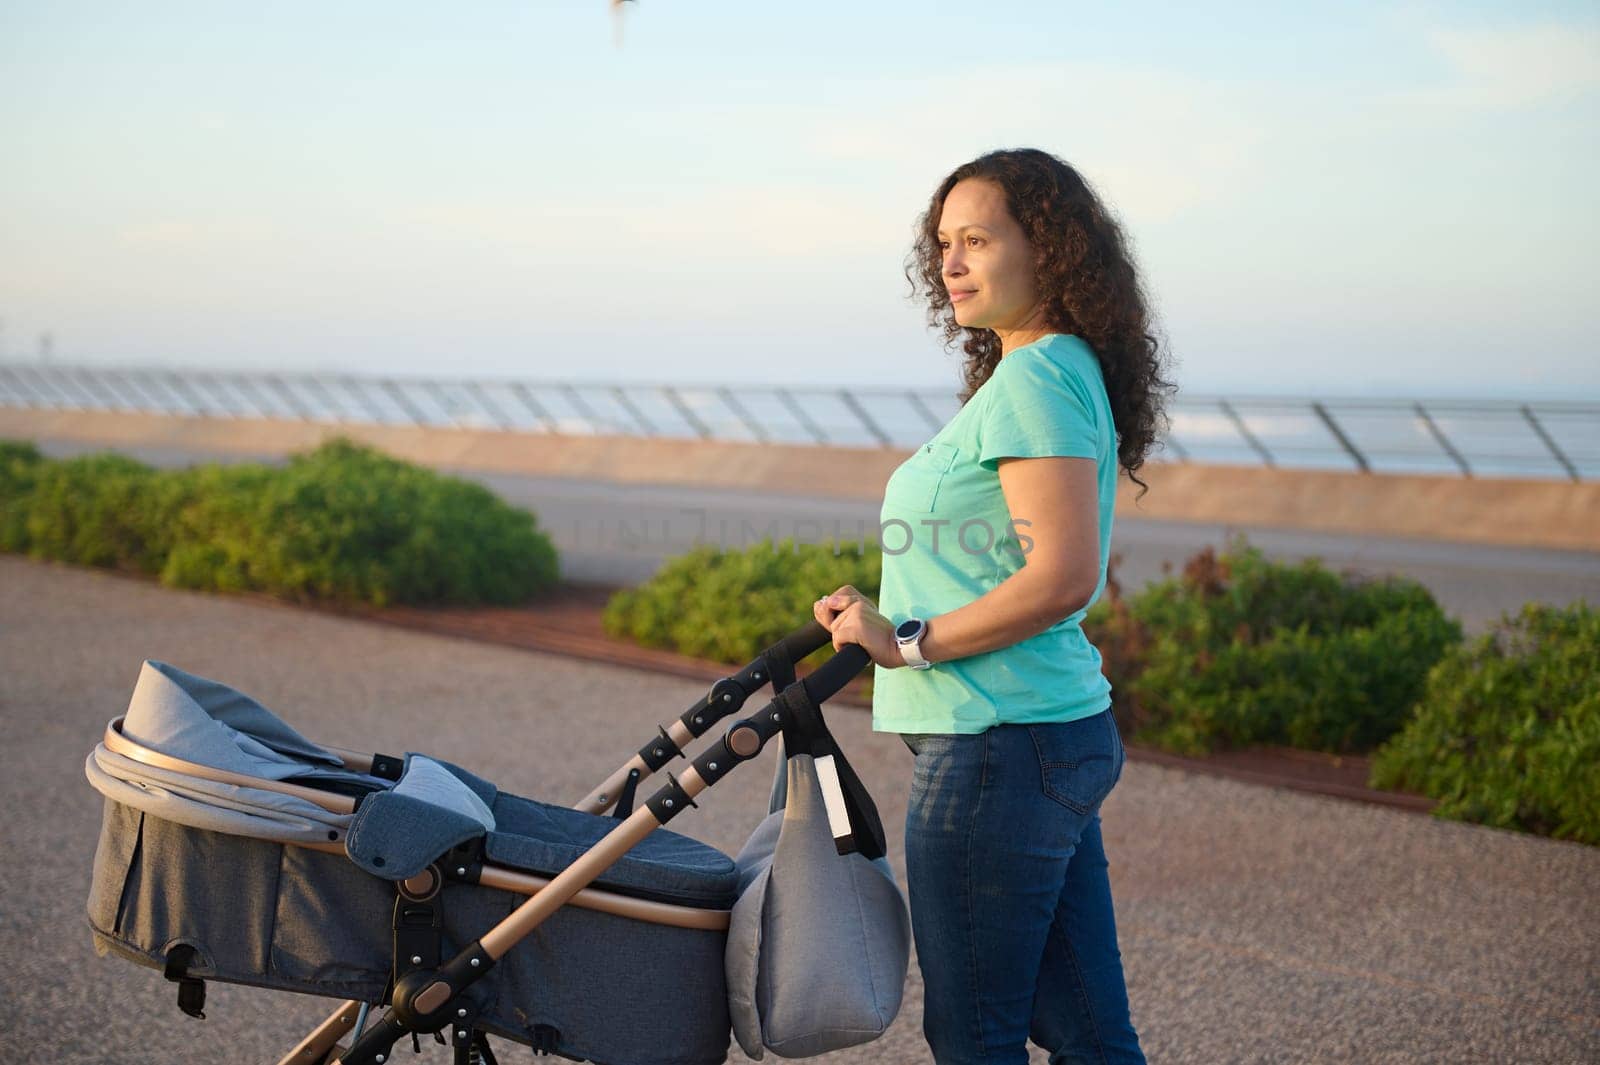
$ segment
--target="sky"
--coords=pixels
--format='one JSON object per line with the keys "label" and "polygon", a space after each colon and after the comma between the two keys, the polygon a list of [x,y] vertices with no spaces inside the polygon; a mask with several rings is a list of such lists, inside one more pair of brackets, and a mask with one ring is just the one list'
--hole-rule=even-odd
{"label": "sky", "polygon": [[902,275],[914,221],[949,170],[994,147],[1043,147],[1079,167],[1124,224],[1183,390],[1198,393],[1600,398],[1600,8],[1593,3],[1437,4],[860,3],[785,4],[648,0],[626,6],[620,35],[605,0],[469,3],[0,0],[0,361],[34,361],[46,332],[57,364],[263,368],[618,382],[939,386],[956,382],[960,354],[943,351]]}

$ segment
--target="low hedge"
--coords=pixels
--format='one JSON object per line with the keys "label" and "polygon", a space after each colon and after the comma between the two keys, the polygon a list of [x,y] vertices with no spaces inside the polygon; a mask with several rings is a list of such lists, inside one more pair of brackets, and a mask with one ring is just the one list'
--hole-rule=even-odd
{"label": "low hedge", "polygon": [[124,456],[103,452],[61,461],[40,460],[29,464],[25,476],[5,486],[5,519],[0,548],[59,561],[158,574],[174,543],[178,514],[190,494],[184,477],[167,475]]}
{"label": "low hedge", "polygon": [[1314,559],[1294,564],[1274,562],[1237,537],[1223,555],[1207,548],[1189,561],[1182,575],[1154,583],[1125,600],[1113,582],[1085,620],[1086,635],[1101,650],[1119,721],[1130,738],[1175,752],[1192,754],[1255,744],[1274,744],[1330,752],[1369,751],[1400,728],[1422,692],[1430,667],[1462,638],[1459,623],[1447,617],[1423,586],[1404,577],[1369,580],[1334,573]]}
{"label": "low hedge", "polygon": [[30,445],[7,443],[0,451],[0,548],[37,557],[148,573],[172,586],[219,591],[258,591],[298,601],[372,604],[506,604],[524,601],[557,580],[557,553],[533,514],[507,505],[481,486],[406,463],[340,438],[277,468],[250,464],[159,471],[117,454],[95,454],[62,461],[45,460]]}
{"label": "low hedge", "polygon": [[1600,845],[1600,610],[1581,602],[1563,608],[1528,603],[1517,616],[1504,616],[1492,631],[1448,655],[1434,669],[1413,719],[1376,754],[1371,777],[1372,786],[1417,791],[1439,801],[1434,811],[1441,816]]}
{"label": "low hedge", "polygon": [[611,635],[713,661],[742,665],[783,636],[812,618],[814,600],[848,583],[876,601],[881,573],[881,550],[873,544],[803,544],[788,538],[777,542],[767,539],[742,550],[703,545],[667,561],[651,579],[637,587],[618,592],[609,600],[603,615],[604,630]]}

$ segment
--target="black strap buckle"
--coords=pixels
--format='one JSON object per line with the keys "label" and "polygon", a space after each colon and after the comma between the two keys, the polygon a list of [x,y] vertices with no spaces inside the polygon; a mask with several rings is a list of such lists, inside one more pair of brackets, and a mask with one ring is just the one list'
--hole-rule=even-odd
{"label": "black strap buckle", "polygon": [[206,986],[204,980],[186,975],[186,970],[198,954],[194,947],[180,943],[167,953],[164,964],[163,973],[165,978],[178,984],[178,1006],[184,1014],[199,1019],[205,1019],[204,1008],[206,997]]}
{"label": "black strap buckle", "polygon": [[559,1029],[554,1026],[543,1023],[534,1025],[531,1049],[535,1055],[544,1056],[559,1052],[562,1037]]}
{"label": "black strap buckle", "polygon": [[412,971],[437,969],[440,964],[442,951],[442,923],[437,896],[428,901],[410,900],[402,894],[396,899],[393,923],[393,962],[392,979],[397,981]]}

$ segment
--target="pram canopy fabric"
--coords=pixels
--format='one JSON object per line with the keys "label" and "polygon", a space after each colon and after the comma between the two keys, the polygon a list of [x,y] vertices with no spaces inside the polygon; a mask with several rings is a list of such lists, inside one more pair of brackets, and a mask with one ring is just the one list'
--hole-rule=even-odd
{"label": "pram canopy fabric", "polygon": [[[357,791],[387,788],[390,782],[345,768],[341,759],[310,742],[253,699],[229,687],[162,662],[148,659],[143,665],[121,727],[123,737],[156,754],[244,777],[276,781],[337,782]],[[273,790],[212,780],[125,757],[101,744],[90,754],[85,772],[91,784],[108,798],[189,827],[263,839],[309,843],[343,838],[352,816],[331,812],[317,803]]]}
{"label": "pram canopy fabric", "polygon": [[[557,874],[616,825],[612,819],[500,793],[494,784],[450,763],[410,753],[398,783],[346,768],[341,758],[306,739],[254,699],[227,686],[158,661],[145,661],[121,727],[122,736],[162,755],[248,777],[334,785],[343,792],[366,793],[354,814],[333,813],[311,801],[269,790],[209,780],[127,758],[99,744],[85,765],[89,782],[106,797],[161,818],[191,827],[281,842],[343,841],[350,859],[367,872],[393,881],[411,877],[459,842],[485,835],[485,857],[510,868],[545,876]],[[711,847],[668,831],[650,834],[596,880],[595,887],[648,899],[706,908],[730,909],[738,890],[738,871],[732,859]]]}

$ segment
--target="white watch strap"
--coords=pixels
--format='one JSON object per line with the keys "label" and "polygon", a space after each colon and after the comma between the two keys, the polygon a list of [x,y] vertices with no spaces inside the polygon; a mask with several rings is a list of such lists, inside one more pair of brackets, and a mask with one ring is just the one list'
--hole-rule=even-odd
{"label": "white watch strap", "polygon": [[925,669],[930,665],[920,652],[920,636],[926,634],[926,626],[923,632],[913,639],[901,641],[897,641],[903,657],[909,667],[916,669]]}

